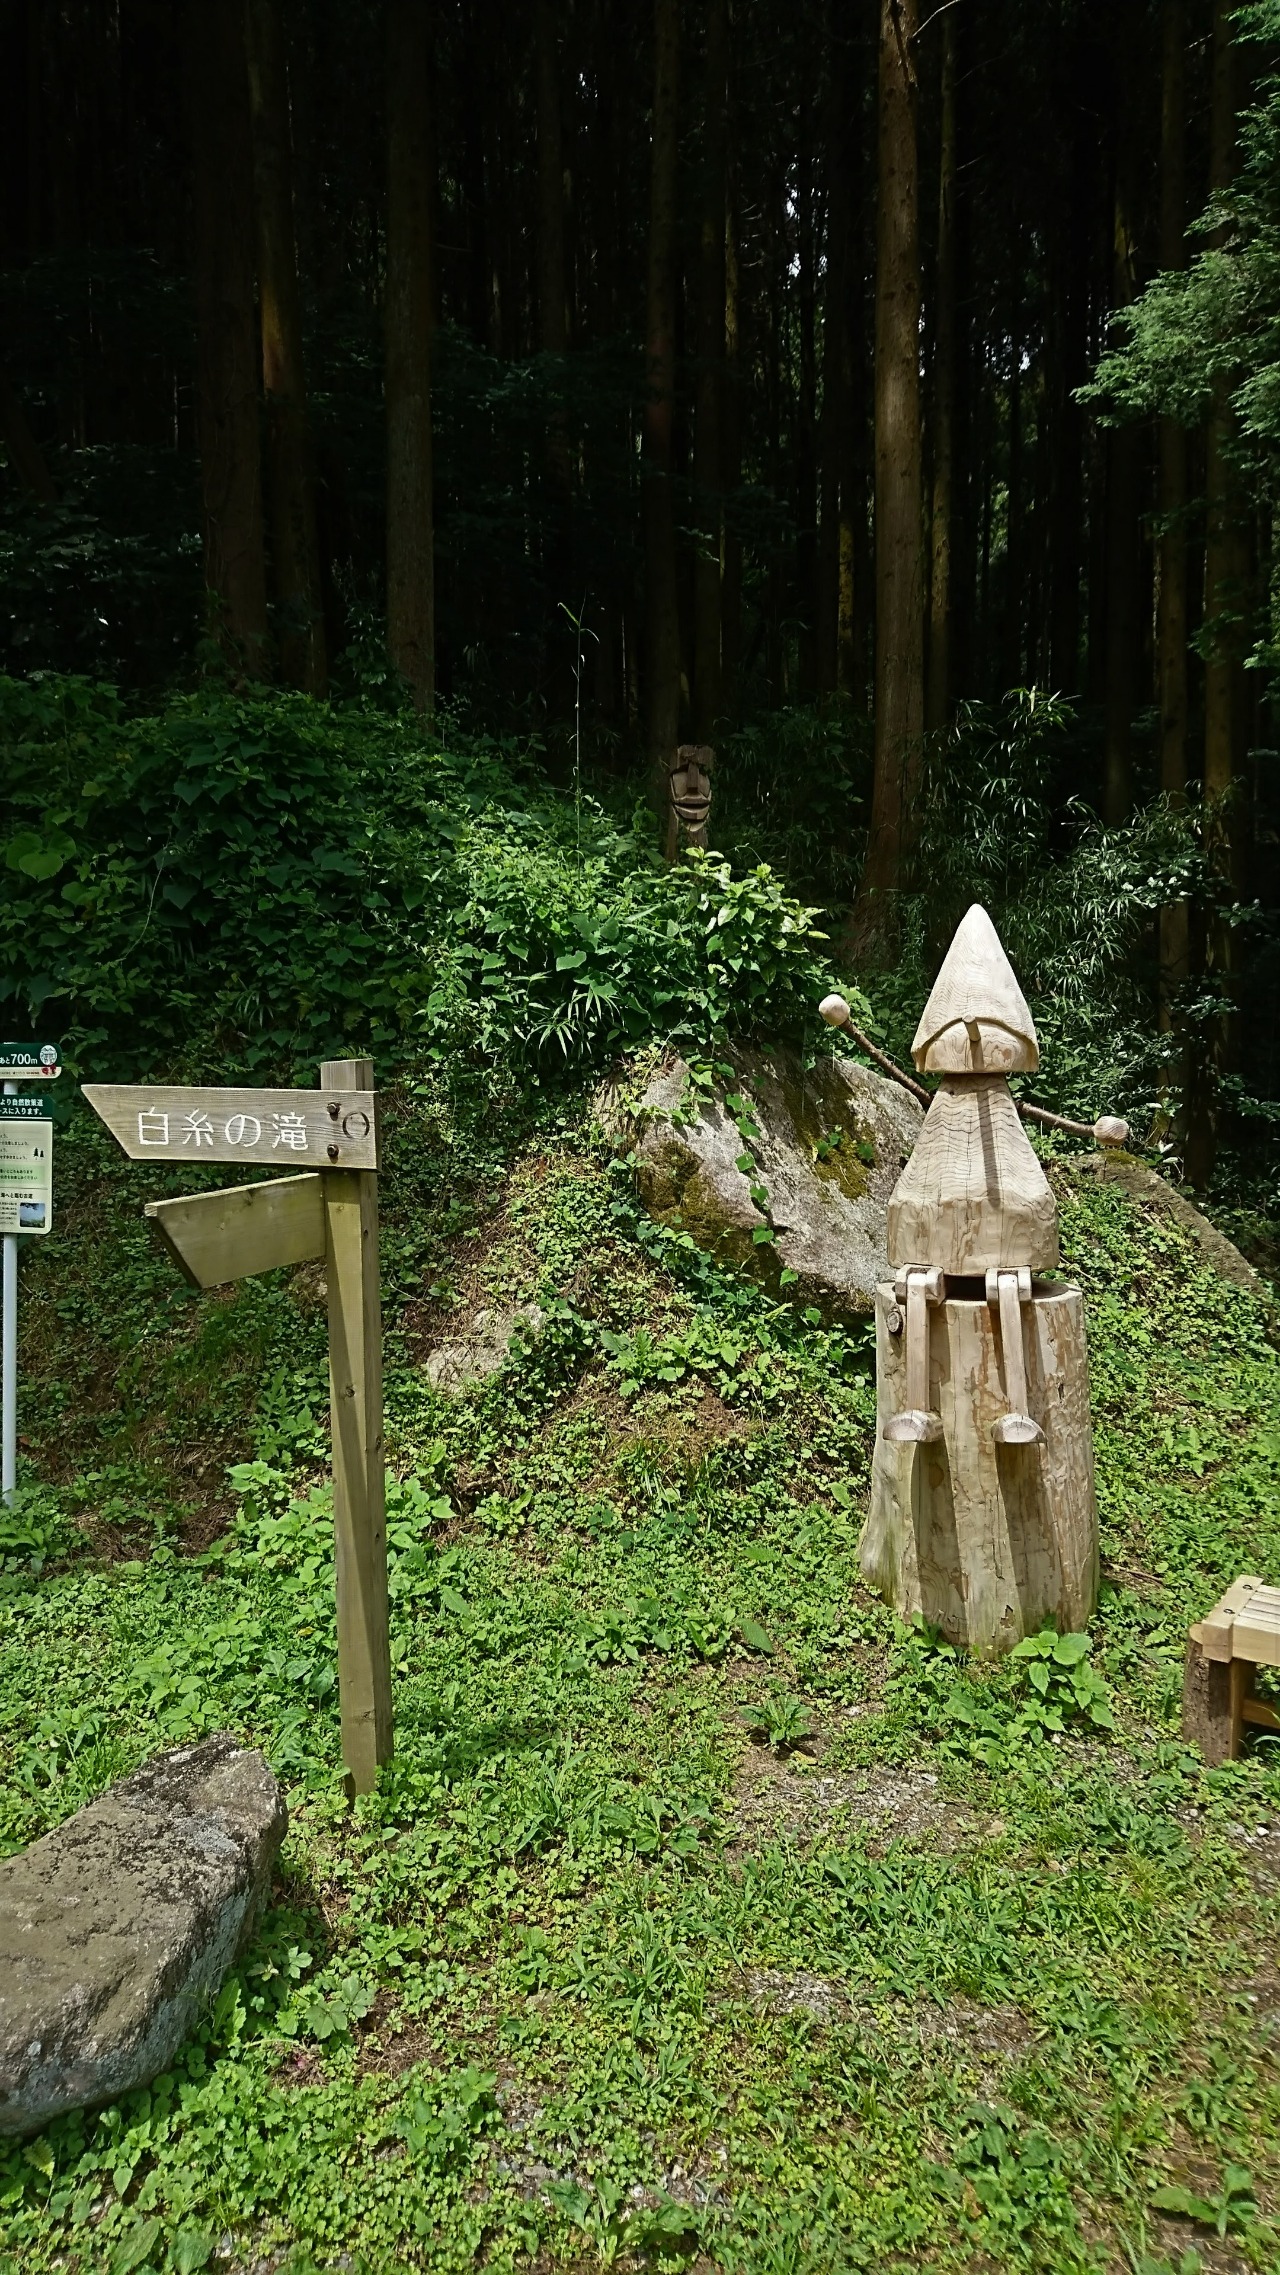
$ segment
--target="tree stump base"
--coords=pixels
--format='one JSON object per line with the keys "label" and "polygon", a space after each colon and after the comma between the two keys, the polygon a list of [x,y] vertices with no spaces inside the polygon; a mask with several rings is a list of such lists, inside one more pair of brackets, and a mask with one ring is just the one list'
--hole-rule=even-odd
{"label": "tree stump base", "polygon": [[908,1404],[903,1314],[891,1283],[877,1287],[877,1430],[869,1513],[859,1545],[863,1574],[905,1621],[920,1617],[958,1646],[993,1658],[1050,1622],[1069,1633],[1085,1629],[1097,1604],[1098,1539],[1082,1296],[1077,1287],[1037,1281],[1020,1311],[1026,1369],[1027,1409],[1045,1434],[1038,1444],[997,1444],[992,1428],[1008,1410],[999,1318],[980,1281],[949,1280],[947,1299],[929,1311],[929,1408],[942,1418],[941,1436],[933,1443],[890,1443],[884,1425]]}

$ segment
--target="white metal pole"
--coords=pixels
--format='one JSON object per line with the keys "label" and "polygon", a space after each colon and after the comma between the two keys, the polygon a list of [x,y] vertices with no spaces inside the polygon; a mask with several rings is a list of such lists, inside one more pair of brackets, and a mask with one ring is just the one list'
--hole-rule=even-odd
{"label": "white metal pole", "polygon": [[[6,1504],[12,1501],[16,1488],[16,1415],[18,1292],[18,1237],[15,1232],[3,1235],[3,1341],[0,1389],[0,1438],[0,1491]],[[4,1096],[14,1096],[19,1088],[16,1082],[6,1080],[3,1085]]]}

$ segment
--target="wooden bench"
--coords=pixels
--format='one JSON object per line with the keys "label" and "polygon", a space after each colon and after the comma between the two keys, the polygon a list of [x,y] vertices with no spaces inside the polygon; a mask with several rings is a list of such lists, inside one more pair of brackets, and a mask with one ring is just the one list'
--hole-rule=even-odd
{"label": "wooden bench", "polygon": [[1185,1662],[1182,1716],[1182,1735],[1200,1749],[1210,1767],[1238,1758],[1244,1727],[1251,1726],[1280,1731],[1280,1716],[1253,1695],[1253,1679],[1257,1666],[1280,1667],[1280,1589],[1269,1587],[1257,1576],[1242,1576],[1229,1588],[1205,1619],[1190,1629]]}

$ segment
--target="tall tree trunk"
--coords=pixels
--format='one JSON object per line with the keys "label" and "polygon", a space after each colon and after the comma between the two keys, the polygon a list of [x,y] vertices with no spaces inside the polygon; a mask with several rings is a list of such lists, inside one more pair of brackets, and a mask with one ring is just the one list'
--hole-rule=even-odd
{"label": "tall tree trunk", "polygon": [[926,727],[936,732],[949,717],[950,690],[953,457],[957,319],[956,151],[956,10],[949,9],[943,19],[938,210],[932,403],[933,417],[928,658],[926,682]]}
{"label": "tall tree trunk", "polygon": [[[1143,432],[1136,424],[1126,423],[1108,429],[1105,448],[1106,512],[1103,819],[1111,827],[1126,822],[1132,806],[1132,731],[1138,693],[1138,671],[1141,637],[1141,461]],[[1131,92],[1136,74],[1132,29],[1127,20],[1118,30],[1113,45],[1115,97],[1113,168],[1111,310],[1129,306],[1136,292],[1135,201],[1136,122]]]}
{"label": "tall tree trunk", "polygon": [[818,242],[818,193],[807,122],[801,124],[795,201],[796,253],[794,262],[799,353],[791,457],[793,513],[796,532],[794,613],[797,627],[796,693],[802,701],[812,700],[816,687],[817,493],[817,364],[816,309]]}
{"label": "tall tree trunk", "polygon": [[680,0],[654,0],[654,88],[647,288],[646,383],[643,424],[643,498],[646,650],[646,743],[656,805],[666,824],[667,779],[679,738],[680,667],[676,553],[672,488],[677,271],[678,103],[680,52]]}
{"label": "tall tree trunk", "polygon": [[[1206,437],[1206,505],[1205,626],[1208,642],[1205,673],[1205,793],[1208,800],[1220,802],[1229,796],[1240,769],[1245,708],[1242,662],[1242,624],[1248,576],[1248,544],[1239,481],[1230,456],[1235,424],[1230,404],[1231,379],[1225,374],[1216,382]],[[1225,188],[1236,167],[1236,53],[1232,38],[1233,0],[1215,0],[1211,103],[1210,189]],[[1223,823],[1223,847],[1230,843],[1229,825]]]}
{"label": "tall tree trunk", "polygon": [[[1185,428],[1176,420],[1165,416],[1158,421],[1158,506],[1155,693],[1159,719],[1161,789],[1173,807],[1184,806],[1189,766],[1188,741],[1188,442]],[[1186,0],[1164,0],[1160,172],[1160,267],[1169,272],[1186,266],[1185,216],[1186,58],[1187,26]],[[1173,1005],[1188,976],[1188,911],[1185,899],[1165,907],[1160,912],[1159,1015],[1161,1028],[1168,1033],[1173,1023]]]}
{"label": "tall tree trunk", "polygon": [[276,605],[275,629],[281,674],[287,683],[322,695],[327,682],[314,466],[307,410],[295,225],[290,110],[279,0],[247,0],[248,52],[256,192],[259,306],[266,419],[266,462],[272,570]]}
{"label": "tall tree trunk", "polygon": [[879,112],[875,361],[875,693],[873,794],[869,844],[852,925],[855,942],[888,937],[893,925],[892,899],[906,881],[917,831],[922,754],[924,638],[923,616],[922,477],[918,362],[921,289],[918,238],[917,79],[913,52],[917,25],[917,0],[881,0],[878,91]]}
{"label": "tall tree trunk", "polygon": [[1002,691],[1023,683],[1022,642],[1026,603],[1024,588],[1023,377],[1021,231],[1014,231],[1012,241],[1013,261],[1009,375],[1006,393],[1007,423],[1005,596],[1002,653]]}
{"label": "tall tree trunk", "polygon": [[723,472],[721,462],[721,414],[726,345],[726,221],[728,22],[728,0],[708,0],[698,286],[697,372],[693,464],[698,536],[694,568],[693,734],[696,744],[712,743],[721,711],[722,659],[722,587],[724,552]]}
{"label": "tall tree trunk", "polygon": [[541,352],[561,357],[567,350],[564,159],[555,8],[552,0],[537,0],[535,15],[535,46],[537,101],[538,220],[537,247],[538,269],[538,339]]}
{"label": "tall tree trunk", "polygon": [[197,416],[203,507],[204,565],[210,631],[232,669],[253,679],[267,675],[267,616],[258,384],[260,357],[254,286],[253,163],[243,0],[206,0],[185,17],[188,109],[193,165],[193,206],[198,345]]}
{"label": "tall tree trunk", "polygon": [[484,15],[479,8],[471,9],[464,20],[464,47],[460,91],[461,116],[460,201],[465,218],[466,240],[466,303],[468,327],[477,345],[490,344],[492,271],[490,191],[486,162],[486,98],[484,89],[489,67]]}
{"label": "tall tree trunk", "polygon": [[[568,332],[564,159],[559,61],[554,0],[537,0],[534,23],[537,108],[538,227],[537,232],[537,342],[542,355],[561,361],[567,352]],[[574,635],[561,609],[568,606],[576,613],[582,596],[570,591],[571,466],[569,437],[560,372],[548,378],[554,392],[548,417],[547,454],[550,494],[543,532],[544,575],[551,616],[550,646],[553,662],[547,678],[547,708],[553,717],[569,717],[574,703]]]}
{"label": "tall tree trunk", "polygon": [[973,692],[977,558],[975,458],[974,241],[973,93],[971,83],[974,49],[973,28],[961,7],[947,13],[955,28],[955,165],[951,223],[954,282],[954,338],[951,413],[951,488],[948,520],[949,538],[947,690],[950,703]]}
{"label": "tall tree trunk", "polygon": [[1093,59],[1079,15],[1060,56],[1069,92],[1071,129],[1062,195],[1050,251],[1050,343],[1051,414],[1054,432],[1052,489],[1049,504],[1050,536],[1050,678],[1054,691],[1075,695],[1081,691],[1081,597],[1087,428],[1076,394],[1087,378],[1090,341],[1090,277],[1096,193],[1096,98],[1093,91]]}
{"label": "tall tree trunk", "polygon": [[[1248,536],[1238,474],[1230,457],[1234,433],[1230,375],[1222,374],[1215,382],[1205,439],[1206,532],[1205,537],[1204,785],[1206,848],[1220,895],[1229,896],[1235,883],[1240,835],[1233,795],[1241,770],[1246,724],[1243,646],[1249,567]],[[1236,170],[1237,56],[1233,41],[1234,0],[1214,0],[1210,110],[1210,190],[1225,188]],[[1199,1191],[1209,1184],[1217,1153],[1216,1076],[1230,1049],[1228,1021],[1219,1017],[1203,1036],[1188,1102],[1187,1176]],[[1205,956],[1210,986],[1222,996],[1231,987],[1232,943],[1229,926],[1210,911],[1205,921]]]}
{"label": "tall tree trunk", "polygon": [[[763,459],[767,489],[775,500],[787,493],[790,453],[783,454],[783,393],[789,379],[785,284],[792,258],[787,221],[791,189],[785,162],[779,159],[770,169],[761,201],[764,245],[765,290],[755,296],[753,311],[757,328],[753,362],[763,375]],[[768,548],[763,579],[761,633],[764,655],[765,704],[777,708],[789,695],[789,659],[783,630],[787,612],[782,545],[776,541]]]}
{"label": "tall tree trunk", "polygon": [[831,51],[830,111],[827,129],[827,262],[823,310],[822,407],[819,436],[820,510],[816,607],[818,692],[853,693],[854,517],[859,498],[861,386],[854,350],[855,312],[860,309],[860,263],[855,262],[854,224],[857,189],[855,152],[859,149],[857,47],[836,0],[828,0],[828,33]]}
{"label": "tall tree trunk", "polygon": [[840,693],[849,695],[863,715],[868,711],[871,691],[874,608],[871,535],[869,509],[869,421],[867,415],[867,359],[862,352],[860,321],[851,358],[848,481],[842,484],[840,527],[840,573],[837,636],[836,686]]}
{"label": "tall tree trunk", "polygon": [[874,443],[871,403],[874,383],[874,360],[869,338],[867,281],[872,267],[869,231],[860,228],[855,266],[856,284],[851,307],[850,434],[850,478],[847,514],[842,507],[840,624],[838,636],[838,684],[849,689],[859,710],[869,715],[873,703],[875,603],[872,525],[872,462]]}
{"label": "tall tree trunk", "polygon": [[741,656],[743,547],[734,508],[741,479],[742,458],[741,301],[737,230],[731,169],[726,165],[724,385],[721,418],[721,461],[723,516],[723,575],[721,595],[721,707],[726,716],[731,715],[737,702]]}
{"label": "tall tree trunk", "polygon": [[388,199],[385,328],[387,447],[387,610],[389,655],[410,689],[416,709],[430,714],[435,698],[434,550],[430,372],[432,315],[431,262],[432,151],[431,142],[431,20],[425,0],[387,0]]}

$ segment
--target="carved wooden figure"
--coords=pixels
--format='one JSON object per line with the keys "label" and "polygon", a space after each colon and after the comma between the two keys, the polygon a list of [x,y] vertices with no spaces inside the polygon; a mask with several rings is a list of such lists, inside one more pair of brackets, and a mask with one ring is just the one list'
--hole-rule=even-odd
{"label": "carved wooden figure", "polygon": [[990,919],[974,905],[957,931],[920,1021],[912,1051],[917,1070],[942,1076],[915,1147],[888,1205],[888,1249],[896,1277],[877,1291],[878,1428],[868,1517],[861,1541],[862,1569],[904,1618],[920,1615],[955,1643],[997,1654],[1050,1620],[1071,1631],[1087,1623],[1096,1601],[1098,1549],[1082,1302],[1079,1289],[1038,1277],[1058,1265],[1057,1210],[1007,1085],[1008,1073],[1036,1070],[1040,1055],[1032,1017]]}
{"label": "carved wooden figure", "polygon": [[712,774],[716,754],[709,745],[679,745],[675,753],[675,762],[669,773],[669,808],[666,845],[667,858],[674,859],[681,844],[705,848],[708,843],[708,828],[712,796]]}

